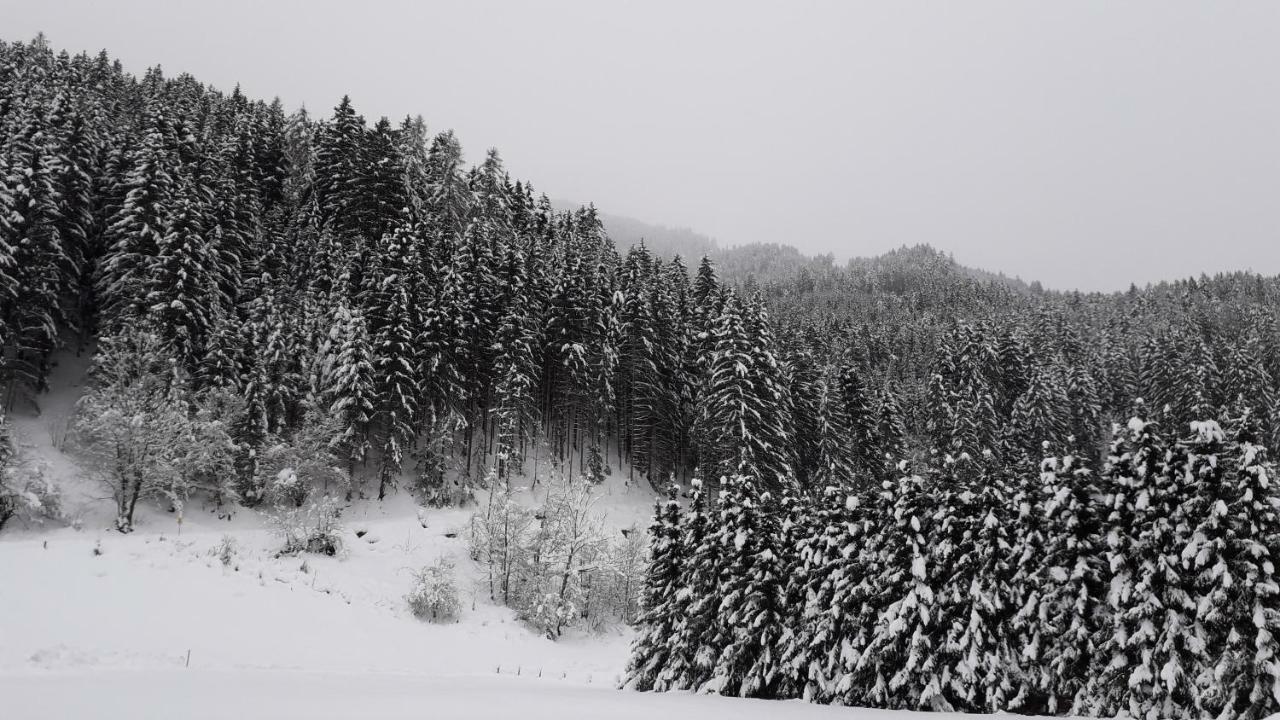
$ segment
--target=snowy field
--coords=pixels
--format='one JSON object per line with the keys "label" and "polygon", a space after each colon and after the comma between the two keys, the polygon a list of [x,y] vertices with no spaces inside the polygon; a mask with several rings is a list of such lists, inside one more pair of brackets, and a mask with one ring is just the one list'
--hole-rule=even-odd
{"label": "snowy field", "polygon": [[[281,542],[256,512],[240,509],[228,521],[209,508],[190,507],[183,522],[153,506],[140,511],[137,531],[127,536],[111,530],[113,508],[105,490],[59,448],[83,366],[64,362],[54,383],[67,392],[42,399],[42,413],[12,418],[21,450],[61,486],[74,527],[9,525],[0,538],[0,719],[262,718],[558,718],[704,718],[911,717],[904,714],[681,694],[652,695],[616,690],[627,656],[631,632],[621,627],[596,634],[577,631],[554,642],[531,632],[506,608],[492,605],[466,552],[465,527],[470,510],[420,510],[405,493],[381,503],[359,500],[344,513],[347,549],[342,557],[275,556]],[[434,626],[413,618],[404,602],[413,571],[443,555],[456,561],[465,608],[461,622]],[[602,486],[599,507],[612,531],[647,526],[653,495],[644,487],[628,487],[617,473]],[[236,551],[227,565],[217,555],[229,537]],[[527,502],[539,501],[535,490],[525,493]]]}
{"label": "snowy field", "polygon": [[[507,609],[493,606],[481,593],[469,593],[462,622],[435,626],[415,620],[403,606],[411,569],[442,554],[454,555],[466,568],[464,540],[447,537],[468,517],[465,511],[432,511],[424,528],[413,505],[402,498],[383,506],[359,504],[349,520],[349,549],[345,558],[273,556],[278,540],[250,513],[241,513],[229,523],[212,516],[188,518],[180,536],[171,516],[151,512],[140,531],[125,537],[87,520],[82,529],[26,530],[0,536],[0,575],[10,579],[0,590],[0,690],[5,718],[310,718],[581,718],[653,718],[900,717],[904,714],[681,694],[654,695],[614,690],[627,656],[629,632],[577,633],[553,642],[529,632]],[[231,567],[214,557],[224,535],[234,536],[240,549]],[[614,504],[621,510],[634,504],[621,498]]]}
{"label": "snowy field", "polygon": [[294,671],[167,671],[147,672],[82,672],[0,677],[0,693],[14,718],[127,718],[131,720],[257,718],[312,720],[426,720],[463,718],[479,720],[563,720],[583,718],[607,720],[757,720],[824,718],[870,719],[953,718],[957,715],[889,712],[812,705],[797,701],[778,702],[679,694],[636,693],[580,684],[513,677],[386,674],[340,674]]}

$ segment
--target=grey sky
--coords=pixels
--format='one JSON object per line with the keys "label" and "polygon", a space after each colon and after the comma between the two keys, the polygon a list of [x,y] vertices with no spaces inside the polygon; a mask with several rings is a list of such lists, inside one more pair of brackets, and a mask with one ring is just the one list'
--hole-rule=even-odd
{"label": "grey sky", "polygon": [[239,81],[246,93],[327,114],[345,92],[368,118],[422,113],[433,130],[456,128],[472,161],[497,145],[512,172],[552,196],[593,202],[607,210],[665,224],[690,226],[727,244],[770,240],[844,258],[927,241],[969,264],[1043,281],[1048,287],[1101,289],[1230,268],[1280,274],[1280,3],[1264,2],[663,2],[373,2],[333,1],[79,2],[0,0],[0,35],[11,41],[46,31],[54,48],[108,50],[136,73],[155,62],[227,89]]}

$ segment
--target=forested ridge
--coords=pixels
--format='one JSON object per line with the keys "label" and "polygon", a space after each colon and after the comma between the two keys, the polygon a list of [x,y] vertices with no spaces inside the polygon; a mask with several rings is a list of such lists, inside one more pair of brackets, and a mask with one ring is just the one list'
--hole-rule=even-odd
{"label": "forested ridge", "polygon": [[[1274,471],[1267,457],[1280,441],[1280,281],[1248,273],[1190,279],[1114,294],[1061,293],[966,268],[925,246],[841,265],[763,245],[689,262],[611,243],[593,207],[559,212],[526,181],[511,179],[495,150],[469,167],[452,132],[430,134],[421,118],[366,122],[346,97],[322,119],[151,69],[136,78],[107,56],[58,54],[40,39],[0,45],[0,376],[6,409],[38,407],[59,350],[95,353],[92,383],[74,424],[82,447],[111,467],[119,530],[129,531],[140,499],[258,505],[271,498],[281,451],[313,465],[308,483],[352,477],[351,493],[414,492],[426,503],[470,503],[477,489],[508,484],[541,461],[593,480],[622,471],[667,493],[652,526],[651,564],[628,684],[897,708],[1259,718],[1280,709],[1280,670],[1275,655],[1280,609],[1273,556],[1280,544]],[[39,493],[8,479],[0,495],[0,526]]]}

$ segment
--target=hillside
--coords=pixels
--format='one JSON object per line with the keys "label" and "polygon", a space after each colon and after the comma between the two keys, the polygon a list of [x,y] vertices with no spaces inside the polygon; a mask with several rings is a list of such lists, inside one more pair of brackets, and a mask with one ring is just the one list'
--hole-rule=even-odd
{"label": "hillside", "polygon": [[[1280,709],[1280,640],[1280,490],[1273,458],[1280,445],[1280,280],[1243,272],[1180,280],[1114,294],[1057,293],[960,266],[952,256],[922,245],[842,265],[779,245],[750,245],[680,264],[643,245],[619,246],[595,207],[560,209],[507,169],[497,149],[469,167],[453,132],[428,134],[422,118],[366,120],[347,96],[318,116],[153,68],[135,76],[109,57],[57,53],[42,39],[0,45],[0,603],[0,679],[30,704],[35,687],[79,703],[68,688],[132,666],[141,671],[112,690],[123,699],[164,678],[179,653],[219,674],[182,682],[199,695],[218,677],[277,703],[267,671],[296,667],[294,690],[340,676],[414,696],[440,685],[389,679],[401,672],[485,674],[529,668],[634,691],[582,701],[657,710],[688,693],[888,710],[1104,716],[1258,718]],[[761,706],[697,699],[680,712],[758,712]],[[504,689],[484,701],[520,700],[521,684],[489,677]]]}
{"label": "hillside", "polygon": [[[250,509],[232,512],[206,503],[188,509],[181,521],[158,506],[144,508],[131,535],[115,532],[113,503],[96,486],[93,469],[58,448],[86,369],[84,360],[61,356],[52,383],[62,391],[43,400],[40,412],[21,411],[10,416],[22,463],[40,466],[62,490],[69,527],[57,522],[13,523],[0,538],[0,695],[10,716],[35,720],[91,717],[308,719],[458,717],[500,720],[516,709],[529,719],[574,717],[769,718],[779,711],[774,703],[682,694],[655,695],[617,692],[633,633],[623,626],[571,632],[554,641],[535,633],[510,610],[488,600],[480,567],[468,556],[466,536],[472,509],[422,509],[411,496],[349,502],[342,513],[344,552],[338,557],[281,555],[281,537],[269,517]],[[413,617],[405,600],[416,569],[443,557],[457,565],[464,606],[459,622],[433,625]],[[596,509],[611,532],[645,526],[653,493],[624,483],[621,472],[598,488]],[[789,718],[912,717],[789,703]],[[537,506],[539,491],[524,490],[520,501]]]}

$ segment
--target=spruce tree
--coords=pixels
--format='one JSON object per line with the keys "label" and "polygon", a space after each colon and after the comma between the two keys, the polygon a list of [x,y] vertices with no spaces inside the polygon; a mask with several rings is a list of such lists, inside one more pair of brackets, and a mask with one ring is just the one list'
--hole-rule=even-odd
{"label": "spruce tree", "polygon": [[777,653],[783,629],[783,566],[779,542],[781,535],[778,503],[768,492],[757,493],[753,478],[738,475],[729,479],[721,503],[719,547],[724,559],[718,595],[721,599],[717,620],[722,643],[711,676],[703,690],[744,697],[773,697],[782,681],[781,663]]}
{"label": "spruce tree", "polygon": [[1107,598],[1112,621],[1101,629],[1089,694],[1093,712],[1128,712],[1132,717],[1150,720],[1193,712],[1195,703],[1194,681],[1196,641],[1194,635],[1195,603],[1188,593],[1178,558],[1181,549],[1174,520],[1176,510],[1184,498],[1182,483],[1187,459],[1184,452],[1164,440],[1156,424],[1134,416],[1124,428],[1117,428],[1103,481],[1110,512],[1105,520],[1110,589]]}
{"label": "spruce tree", "polygon": [[[1215,423],[1200,423],[1196,445],[1202,453],[1200,462],[1192,463],[1204,491],[1218,496],[1204,506],[1204,517],[1184,555],[1198,571],[1198,612],[1207,658],[1198,676],[1199,711],[1220,718],[1264,718],[1280,710],[1280,581],[1277,577],[1273,555],[1280,537],[1280,495],[1275,486],[1276,471],[1261,443],[1261,426],[1248,409],[1239,409],[1229,421],[1225,439]],[[1208,452],[1220,451],[1217,463],[1208,462]]]}
{"label": "spruce tree", "polygon": [[637,623],[639,628],[632,644],[625,685],[636,690],[664,690],[663,672],[672,665],[672,656],[679,650],[672,645],[684,617],[676,612],[681,604],[678,595],[684,580],[685,560],[682,554],[680,506],[677,497],[677,487],[669,488],[666,501],[655,500],[654,517],[649,529],[650,536],[649,557],[641,599],[641,615]]}

